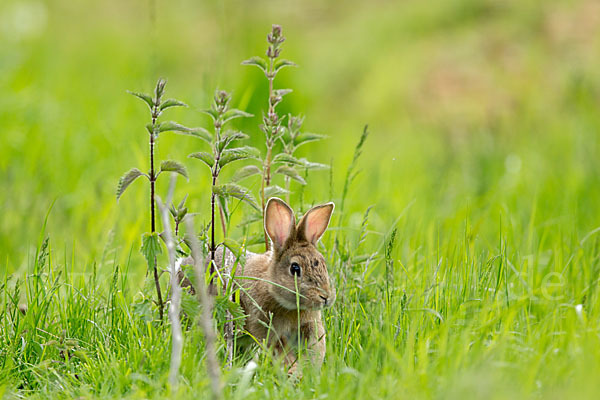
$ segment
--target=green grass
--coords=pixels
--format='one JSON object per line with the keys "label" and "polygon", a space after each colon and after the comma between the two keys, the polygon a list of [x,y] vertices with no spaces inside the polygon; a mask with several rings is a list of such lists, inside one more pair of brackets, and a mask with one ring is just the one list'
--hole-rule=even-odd
{"label": "green grass", "polygon": [[[306,113],[306,129],[331,135],[325,143],[305,147],[313,161],[333,163],[332,173],[314,172],[304,193],[291,199],[296,210],[329,199],[340,205],[347,171],[363,125],[369,123],[371,133],[356,168],[361,171],[349,188],[342,215],[339,206],[322,244],[339,297],[334,307],[325,312],[328,340],[326,361],[321,371],[308,371],[297,386],[287,380],[284,369],[263,353],[239,353],[232,371],[224,370],[227,396],[233,398],[594,398],[600,390],[600,210],[600,70],[598,9],[594,1],[552,2],[437,1],[364,4],[359,2],[211,3],[158,1],[156,32],[151,31],[147,2],[40,2],[23,11],[15,0],[0,3],[0,212],[0,393],[8,398],[37,397],[161,398],[169,395],[170,326],[143,319],[138,304],[147,265],[139,251],[141,234],[148,229],[146,189],[134,182],[117,205],[114,196],[117,180],[129,167],[146,165],[145,109],[126,90],[150,90],[158,75],[168,78],[167,94],[191,104],[190,110],[174,110],[168,117],[193,127],[209,122],[197,110],[207,107],[215,87],[233,91],[235,106],[261,116],[267,88],[259,72],[240,66],[241,61],[262,52],[264,37],[272,22],[281,23],[288,38],[283,53],[301,66],[281,73],[281,84],[295,89],[282,104],[282,110]],[[190,172],[190,182],[178,181],[176,199],[189,192],[189,210],[202,213],[196,224],[207,221],[209,184],[201,167],[184,156],[200,149],[197,140],[164,135],[159,146],[159,157],[184,160]],[[205,371],[202,334],[196,324],[189,324],[185,331],[180,398],[209,398],[210,388]],[[260,146],[259,117],[238,125]],[[253,356],[259,365],[251,379],[244,369]],[[219,357],[224,361],[224,341],[219,337]],[[255,192],[260,183],[249,181]]]}

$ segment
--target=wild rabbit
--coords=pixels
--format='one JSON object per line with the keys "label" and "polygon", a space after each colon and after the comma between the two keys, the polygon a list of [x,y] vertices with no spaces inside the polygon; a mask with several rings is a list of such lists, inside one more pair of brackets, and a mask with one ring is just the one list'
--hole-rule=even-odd
{"label": "wild rabbit", "polygon": [[[298,348],[298,325],[300,329],[301,345],[307,346],[313,364],[320,367],[325,355],[325,332],[322,321],[321,310],[332,305],[335,301],[336,293],[330,281],[325,260],[315,246],[327,228],[335,205],[330,203],[314,207],[307,212],[296,226],[293,210],[283,201],[277,198],[271,198],[267,203],[264,223],[266,231],[272,242],[272,250],[263,254],[247,253],[246,264],[236,270],[236,280],[244,289],[241,295],[241,303],[248,316],[245,327],[248,332],[258,340],[267,339],[276,352],[284,356],[291,373],[295,372],[297,353],[293,350]],[[300,295],[296,296],[296,281]]]}
{"label": "wild rabbit", "polygon": [[[296,373],[298,366],[297,362],[298,337],[301,345],[307,347],[311,363],[319,368],[325,356],[325,332],[322,321],[321,310],[332,305],[335,301],[336,293],[330,281],[325,261],[321,253],[317,250],[316,245],[328,226],[334,207],[333,203],[315,206],[306,213],[296,226],[294,212],[285,202],[277,198],[271,198],[266,205],[264,227],[272,242],[272,250],[262,254],[247,252],[245,265],[238,265],[235,274],[235,283],[241,287],[241,304],[247,315],[245,329],[258,341],[268,340],[268,344],[278,355],[283,357],[289,374]],[[219,249],[216,254],[217,266],[230,265],[236,260],[230,252]],[[300,295],[296,295],[296,283]]]}

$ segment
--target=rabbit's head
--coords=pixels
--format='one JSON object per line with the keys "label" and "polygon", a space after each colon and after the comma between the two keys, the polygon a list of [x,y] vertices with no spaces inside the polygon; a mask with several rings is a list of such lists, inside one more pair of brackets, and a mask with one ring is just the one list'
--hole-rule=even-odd
{"label": "rabbit's head", "polygon": [[336,295],[335,290],[330,282],[326,263],[321,253],[317,250],[316,245],[328,226],[334,207],[333,203],[316,206],[309,210],[296,225],[293,211],[285,202],[277,198],[271,198],[267,204],[265,214],[265,229],[272,241],[272,248],[273,254],[269,272],[271,281],[275,283],[269,286],[270,293],[282,307],[293,311],[297,308],[296,281],[300,293],[299,302],[300,310],[316,310],[330,306],[334,303]]}

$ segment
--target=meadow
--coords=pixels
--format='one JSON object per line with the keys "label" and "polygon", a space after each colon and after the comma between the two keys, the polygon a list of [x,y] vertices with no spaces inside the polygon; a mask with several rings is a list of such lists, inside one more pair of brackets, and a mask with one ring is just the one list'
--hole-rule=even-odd
{"label": "meadow", "polygon": [[[284,55],[299,65],[280,72],[276,86],[294,89],[280,104],[279,112],[305,115],[304,130],[329,136],[299,149],[300,156],[331,165],[329,170],[309,172],[306,187],[293,182],[291,204],[299,214],[315,204],[333,201],[337,204],[332,223],[321,244],[338,297],[334,306],[323,311],[328,340],[326,360],[321,370],[307,370],[299,383],[288,379],[285,369],[264,352],[237,352],[231,369],[226,367],[224,334],[217,332],[217,347],[226,398],[360,398],[489,398],[596,398],[600,390],[600,33],[600,8],[595,0],[494,2],[490,0],[257,2],[132,1],[3,0],[0,6],[0,396],[7,398],[211,398],[202,332],[193,317],[184,320],[184,348],[178,388],[171,387],[168,380],[171,346],[170,323],[160,323],[148,295],[153,295],[148,266],[140,250],[142,234],[149,230],[147,185],[135,181],[117,203],[115,193],[120,176],[130,168],[148,169],[147,108],[126,90],[151,92],[159,76],[167,79],[167,94],[190,105],[170,110],[167,117],[188,126],[210,126],[210,118],[199,111],[209,107],[216,89],[232,92],[232,106],[255,115],[232,123],[250,136],[248,142],[264,152],[264,136],[258,127],[267,103],[268,86],[261,72],[240,62],[265,51],[265,37],[274,22],[284,26]],[[198,227],[209,221],[211,183],[204,165],[186,155],[208,149],[196,138],[164,133],[157,149],[158,158],[180,160],[187,168],[189,180],[178,178],[174,199],[185,197]],[[234,212],[229,236],[238,239],[249,233],[239,224],[249,212],[245,204]],[[245,184],[257,195],[261,181],[252,177]],[[166,197],[167,179],[158,183],[157,194]],[[370,134],[356,152],[366,124]],[[165,251],[158,264],[166,269]],[[249,234],[261,234],[259,224]],[[160,280],[166,291],[167,273]],[[224,171],[225,180],[237,171]]]}

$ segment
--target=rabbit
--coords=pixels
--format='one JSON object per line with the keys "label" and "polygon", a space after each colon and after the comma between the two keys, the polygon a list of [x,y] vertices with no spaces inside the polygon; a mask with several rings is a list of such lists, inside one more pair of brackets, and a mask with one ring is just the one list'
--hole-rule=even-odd
{"label": "rabbit", "polygon": [[[280,198],[270,198],[265,209],[264,227],[272,243],[271,250],[261,254],[245,252],[245,264],[236,266],[235,275],[236,286],[241,287],[240,303],[246,313],[245,328],[258,342],[266,341],[278,356],[282,357],[290,375],[301,377],[297,361],[297,347],[306,345],[311,363],[319,369],[322,364],[326,352],[325,332],[320,311],[326,307],[331,307],[335,301],[336,292],[330,281],[325,261],[321,253],[316,249],[316,244],[327,229],[334,207],[332,202],[313,207],[300,220],[296,226],[293,210]],[[218,268],[234,265],[236,259],[230,251],[220,248],[216,250],[215,260]],[[194,289],[186,278],[180,285]],[[193,263],[193,259],[184,260],[184,264]],[[302,343],[298,343],[298,325],[300,329],[300,339]],[[300,295],[296,296],[296,280]],[[299,300],[299,311],[296,305]],[[214,294],[214,288],[210,291]]]}
{"label": "rabbit", "polygon": [[[236,281],[244,288],[241,292],[241,304],[248,316],[244,328],[256,339],[260,341],[268,339],[268,344],[283,358],[289,374],[295,374],[298,367],[294,348],[298,348],[298,325],[300,328],[300,339],[309,350],[309,358],[314,366],[320,367],[325,357],[325,333],[321,313],[323,308],[332,306],[337,295],[329,278],[325,260],[315,246],[327,228],[334,209],[334,202],[313,207],[300,220],[296,226],[293,210],[280,198],[270,198],[265,209],[264,227],[272,243],[272,250],[262,254],[246,253],[246,264],[236,269]],[[296,296],[295,278],[300,296]],[[299,311],[296,305],[299,300]]]}

